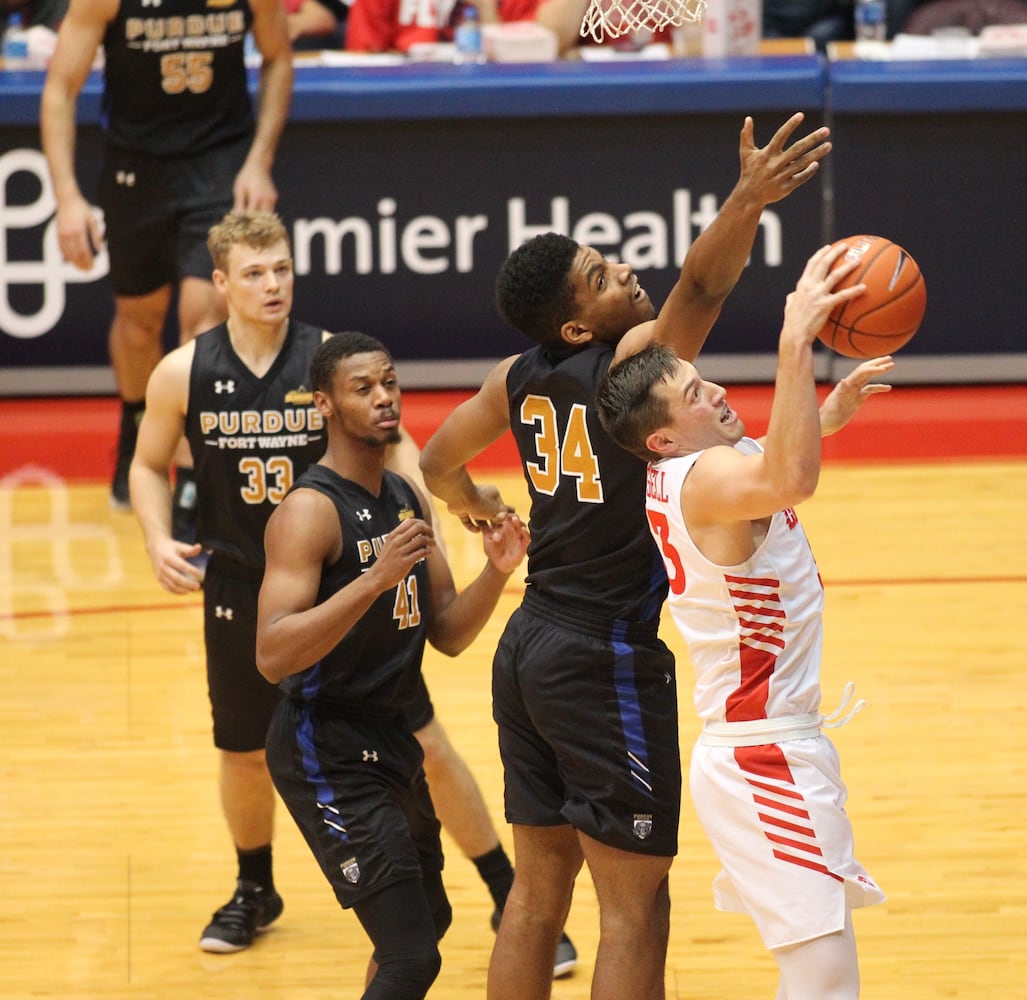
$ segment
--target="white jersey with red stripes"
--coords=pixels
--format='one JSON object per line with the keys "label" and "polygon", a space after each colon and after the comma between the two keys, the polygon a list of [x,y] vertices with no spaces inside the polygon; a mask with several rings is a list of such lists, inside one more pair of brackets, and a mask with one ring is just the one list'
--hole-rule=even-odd
{"label": "white jersey with red stripes", "polygon": [[[774,513],[766,536],[746,563],[727,567],[714,564],[693,545],[681,513],[681,487],[701,452],[650,465],[646,504],[651,532],[665,559],[669,580],[668,607],[687,644],[696,676],[695,703],[705,727],[693,751],[690,776],[691,796],[701,823],[723,867],[713,883],[717,908],[749,913],[768,948],[784,947],[843,930],[848,909],[884,901],[884,894],[854,856],[852,829],[844,808],[847,796],[833,743],[820,732],[820,684],[823,589],[812,553],[794,510]],[[759,454],[761,445],[745,437],[734,447],[746,454]]]}
{"label": "white jersey with red stripes", "polygon": [[[694,545],[684,523],[680,502],[682,482],[702,452],[650,465],[646,501],[650,528],[664,558],[669,578],[668,604],[675,623],[687,643],[696,676],[695,703],[700,719],[736,722],[820,712],[819,670],[822,644],[823,589],[813,555],[795,512],[790,509],[775,513],[764,541],[745,563],[728,567],[712,564]],[[762,451],[759,443],[745,437],[734,447],[747,455]]]}

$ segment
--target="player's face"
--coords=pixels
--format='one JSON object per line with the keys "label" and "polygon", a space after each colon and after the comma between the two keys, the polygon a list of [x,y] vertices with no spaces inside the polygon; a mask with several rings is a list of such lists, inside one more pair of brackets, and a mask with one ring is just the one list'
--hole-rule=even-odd
{"label": "player's face", "polygon": [[675,377],[661,386],[659,390],[668,401],[670,421],[665,434],[674,441],[674,454],[686,454],[720,444],[733,445],[744,436],[744,424],[727,402],[725,388],[703,379],[694,365],[680,360]]}
{"label": "player's face", "polygon": [[655,317],[654,307],[629,264],[610,262],[594,248],[583,246],[579,248],[571,269],[571,281],[575,291],[578,308],[577,321],[591,329],[596,340],[615,344],[631,328]]}
{"label": "player's face", "polygon": [[286,243],[282,242],[261,250],[241,244],[234,245],[229,251],[226,269],[219,284],[225,295],[231,314],[250,324],[279,324],[287,320],[292,308],[294,280],[292,259]]}
{"label": "player's face", "polygon": [[341,359],[336,366],[327,400],[327,404],[341,431],[349,437],[371,447],[383,447],[400,441],[400,410],[401,392],[393,363],[387,355],[378,351],[353,355]]}

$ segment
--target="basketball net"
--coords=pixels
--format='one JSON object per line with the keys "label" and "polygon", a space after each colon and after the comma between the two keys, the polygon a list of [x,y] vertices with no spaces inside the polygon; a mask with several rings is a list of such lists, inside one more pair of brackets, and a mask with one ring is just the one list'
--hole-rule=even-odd
{"label": "basketball net", "polygon": [[648,29],[654,32],[666,27],[700,22],[707,6],[706,0],[591,0],[583,19],[580,31],[581,37],[590,37],[598,44],[606,38],[614,38],[641,29]]}

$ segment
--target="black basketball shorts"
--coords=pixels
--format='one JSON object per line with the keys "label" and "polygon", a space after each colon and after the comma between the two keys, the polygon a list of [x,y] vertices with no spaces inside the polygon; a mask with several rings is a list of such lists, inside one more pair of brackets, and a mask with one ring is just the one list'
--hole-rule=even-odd
{"label": "black basketball shorts", "polygon": [[214,742],[219,749],[235,752],[248,752],[263,749],[270,718],[281,697],[279,688],[265,679],[256,667],[256,634],[257,602],[260,586],[260,578],[246,579],[222,572],[213,558],[207,568],[204,585],[204,627],[207,663],[208,690],[212,709]]}
{"label": "black basketball shorts", "polygon": [[321,714],[306,704],[284,698],[272,718],[267,739],[267,763],[275,785],[343,907],[351,907],[365,897],[393,883],[443,870],[440,825],[434,812],[422,766],[423,756],[419,743],[396,714],[385,720],[362,716],[347,719]]}
{"label": "black basketball shorts", "polygon": [[599,842],[632,853],[668,857],[676,854],[681,788],[675,670],[672,654],[658,638],[641,643],[601,637],[548,616],[543,618],[522,607],[513,614],[498,645],[493,669],[493,704],[504,771],[506,818],[510,823],[537,826],[569,824]]}
{"label": "black basketball shorts", "polygon": [[98,200],[104,214],[110,266],[109,276],[115,296],[141,296],[190,276],[210,280],[213,266],[206,244],[209,229],[233,208],[233,184],[250,148],[250,138],[246,136],[188,157],[160,158],[107,147],[99,183]]}

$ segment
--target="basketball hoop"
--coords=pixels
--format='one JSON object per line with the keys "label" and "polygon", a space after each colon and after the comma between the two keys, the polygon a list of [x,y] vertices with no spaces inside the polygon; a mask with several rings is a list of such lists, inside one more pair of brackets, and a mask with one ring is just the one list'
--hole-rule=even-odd
{"label": "basketball hoop", "polygon": [[654,32],[666,27],[700,22],[707,6],[706,0],[590,0],[589,7],[584,16],[580,31],[581,37],[591,37],[596,43],[601,43],[605,37],[614,38],[639,29],[648,29]]}

